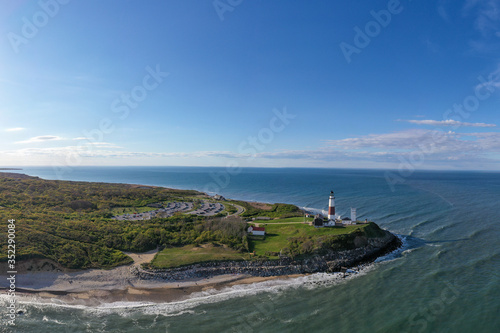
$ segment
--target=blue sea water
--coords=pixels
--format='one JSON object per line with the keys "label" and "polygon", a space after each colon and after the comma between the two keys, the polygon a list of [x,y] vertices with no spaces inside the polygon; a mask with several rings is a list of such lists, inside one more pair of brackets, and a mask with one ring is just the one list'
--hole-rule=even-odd
{"label": "blue sea water", "polygon": [[196,294],[186,301],[151,305],[110,304],[105,307],[76,307],[58,303],[50,304],[24,303],[25,314],[17,318],[18,332],[307,332],[498,332],[500,325],[500,173],[433,171],[416,171],[391,188],[382,170],[244,168],[238,173],[222,168],[172,167],[81,167],[60,171],[47,167],[28,167],[19,172],[47,179],[131,183],[215,192],[229,198],[267,202],[283,202],[319,210],[326,209],[330,190],[335,190],[337,211],[348,216],[351,207],[356,207],[359,219],[367,218],[376,222],[382,227],[401,236],[404,241],[404,248],[378,260],[359,274],[339,280],[327,274],[317,274],[284,281],[278,280]]}

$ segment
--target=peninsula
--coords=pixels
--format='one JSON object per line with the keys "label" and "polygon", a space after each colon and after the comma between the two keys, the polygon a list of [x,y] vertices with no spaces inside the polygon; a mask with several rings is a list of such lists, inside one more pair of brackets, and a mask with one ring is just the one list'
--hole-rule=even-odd
{"label": "peninsula", "polygon": [[[138,185],[46,180],[17,173],[0,173],[0,217],[2,221],[16,220],[16,256],[19,281],[18,288],[27,292],[87,292],[91,290],[163,287],[183,283],[195,288],[199,287],[197,281],[210,284],[237,280],[253,282],[259,279],[318,272],[335,272],[369,261],[400,246],[400,239],[372,222],[350,221],[348,225],[319,226],[318,215],[314,218],[294,205],[281,203],[271,204],[231,200],[191,190],[181,190]],[[2,250],[0,257],[0,275],[7,271],[7,235],[3,233],[0,237]]]}

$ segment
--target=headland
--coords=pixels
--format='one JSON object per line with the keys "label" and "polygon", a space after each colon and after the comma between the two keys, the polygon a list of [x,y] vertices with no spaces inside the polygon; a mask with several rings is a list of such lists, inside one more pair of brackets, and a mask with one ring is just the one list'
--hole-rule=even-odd
{"label": "headland", "polygon": [[[318,215],[314,218],[294,205],[258,203],[232,200],[195,191],[179,190],[149,186],[45,180],[20,174],[0,173],[0,219],[16,219],[17,271],[17,292],[23,294],[49,300],[55,298],[74,304],[94,305],[99,302],[122,301],[134,301],[165,302],[182,299],[191,293],[208,289],[322,272],[343,272],[347,269],[366,263],[399,247],[401,243],[397,237],[372,222],[350,221],[348,225],[318,226]],[[7,272],[7,257],[0,259],[0,276]],[[6,237],[1,237],[3,248],[7,243]]]}

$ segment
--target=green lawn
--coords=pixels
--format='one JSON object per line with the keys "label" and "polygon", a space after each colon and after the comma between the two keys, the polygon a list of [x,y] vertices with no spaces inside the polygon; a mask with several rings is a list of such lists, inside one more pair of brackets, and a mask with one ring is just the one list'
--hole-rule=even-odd
{"label": "green lawn", "polygon": [[[290,218],[277,219],[267,220],[256,220],[253,222],[260,223],[288,223],[293,222],[291,223],[302,222],[303,224],[304,220],[304,217],[292,217]],[[305,220],[306,222],[310,222],[313,221],[313,218],[306,218]]]}
{"label": "green lawn", "polygon": [[169,268],[183,266],[202,262],[213,261],[238,260],[249,259],[249,255],[245,253],[241,253],[229,248],[222,246],[215,246],[210,244],[201,246],[189,245],[181,247],[167,248],[158,253],[152,261],[152,266],[160,268]]}
{"label": "green lawn", "polygon": [[270,223],[265,225],[266,231],[266,236],[264,240],[249,239],[250,250],[255,251],[256,255],[260,255],[264,256],[267,252],[280,252],[281,249],[287,246],[287,241],[289,237],[295,237],[303,235],[310,236],[337,235],[349,233],[359,228],[363,228],[367,225],[355,225],[344,227],[317,228],[304,224],[276,224]]}
{"label": "green lawn", "polygon": [[[320,228],[315,228],[308,224],[294,223],[293,222],[303,222],[303,218],[295,217],[267,222],[259,221],[260,225],[266,228],[266,238],[249,236],[249,244],[251,252],[255,251],[256,256],[265,256],[275,260],[279,257],[266,255],[267,252],[279,252],[288,245],[288,238],[302,236],[315,236],[347,234],[359,228],[366,228],[367,224],[342,227]],[[241,260],[250,260],[255,258],[246,253],[241,253],[224,246],[215,246],[211,244],[201,246],[189,245],[181,247],[167,248],[157,254],[152,263],[153,267],[164,268],[170,268],[210,261]],[[276,224],[279,223],[293,223],[291,224]]]}

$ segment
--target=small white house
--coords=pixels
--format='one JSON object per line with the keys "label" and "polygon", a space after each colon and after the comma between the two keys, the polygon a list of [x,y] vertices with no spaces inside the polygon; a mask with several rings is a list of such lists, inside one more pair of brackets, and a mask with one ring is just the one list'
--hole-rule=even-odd
{"label": "small white house", "polygon": [[352,223],[352,222],[351,218],[347,217],[345,217],[342,219],[342,223],[345,225],[351,225]]}
{"label": "small white house", "polygon": [[341,221],[341,216],[337,214],[335,214],[332,219],[330,219],[326,222],[325,222],[324,226],[327,227],[331,227],[338,226],[338,221]]}
{"label": "small white house", "polygon": [[265,236],[265,228],[263,227],[254,227],[250,226],[247,231],[251,234],[257,236]]}
{"label": "small white house", "polygon": [[335,226],[335,220],[329,220],[323,224],[325,225],[323,226],[327,227],[331,227]]}

